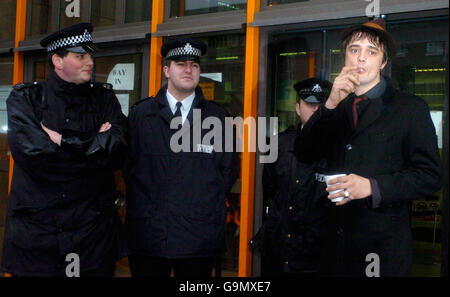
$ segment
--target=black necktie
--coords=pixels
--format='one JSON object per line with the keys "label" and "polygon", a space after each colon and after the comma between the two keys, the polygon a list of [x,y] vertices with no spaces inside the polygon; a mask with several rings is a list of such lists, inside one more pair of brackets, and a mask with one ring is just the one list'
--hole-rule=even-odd
{"label": "black necktie", "polygon": [[181,108],[182,104],[181,102],[177,102],[176,105],[176,111],[174,115],[174,117],[180,117],[182,116],[181,112]]}
{"label": "black necktie", "polygon": [[[181,102],[177,102],[176,105],[176,111],[174,115],[174,118],[179,117],[180,117],[181,120],[181,116],[182,118],[181,109],[182,104]],[[182,125],[182,121],[178,126],[177,130],[181,128]]]}

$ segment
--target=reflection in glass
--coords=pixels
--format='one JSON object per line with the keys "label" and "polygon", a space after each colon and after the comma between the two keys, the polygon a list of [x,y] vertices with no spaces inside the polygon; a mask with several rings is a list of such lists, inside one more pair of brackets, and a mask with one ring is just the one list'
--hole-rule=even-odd
{"label": "reflection in glass", "polygon": [[2,56],[0,58],[0,81],[0,262],[1,262],[4,232],[5,228],[5,223],[6,209],[8,190],[9,168],[9,159],[7,133],[7,123],[6,100],[12,88],[13,78],[13,61],[14,63],[13,55]]}
{"label": "reflection in glass", "polygon": [[208,49],[206,55],[201,58],[201,76],[200,85],[202,88],[206,99],[214,100],[229,112],[231,116],[242,116],[243,112],[243,106],[244,72],[245,36],[241,34],[234,34],[230,35],[223,35],[201,38],[207,45]]}
{"label": "reflection in glass", "polygon": [[50,66],[48,61],[37,61],[39,62],[35,62],[34,73],[34,81],[35,81],[39,82],[44,81],[48,78],[50,69]]}
{"label": "reflection in glass", "polygon": [[246,0],[186,0],[170,0],[170,17],[178,17],[201,14],[228,11],[232,11],[244,9],[246,8],[247,2]]}
{"label": "reflection in glass", "polygon": [[110,26],[115,24],[116,1],[108,0],[91,0],[91,21],[94,27],[103,26]]}
{"label": "reflection in glass", "polygon": [[267,6],[269,6],[281,4],[295,3],[300,2],[305,2],[309,0],[267,0]]}
{"label": "reflection in glass", "polygon": [[0,3],[0,40],[10,40],[14,39],[15,27],[15,21],[16,1],[12,0],[2,0]]}
{"label": "reflection in glass", "polygon": [[298,35],[300,34],[273,36],[270,45],[274,64],[276,68],[274,73],[275,77],[275,84],[273,87],[273,97],[268,99],[272,99],[272,103],[275,107],[275,112],[274,116],[278,117],[278,125],[279,131],[284,131],[290,126],[295,126],[299,123],[299,118],[295,110],[296,99],[297,95],[292,86],[297,82],[308,78],[317,76],[320,69],[320,42],[315,42],[321,40],[320,32],[316,33],[303,33],[302,37]]}
{"label": "reflection in glass", "polygon": [[[443,148],[443,119],[445,100],[449,100],[445,94],[445,83],[448,64],[446,53],[448,46],[448,20],[407,24],[398,24],[387,27],[396,40],[398,47],[397,55],[392,64],[392,83],[400,89],[419,96],[428,103],[432,119],[435,125],[439,148],[442,158]],[[441,262],[442,224],[442,210],[443,196],[442,189],[434,195],[413,201],[412,205],[411,222],[413,241],[414,254],[412,276],[440,276]]]}
{"label": "reflection in glass", "polygon": [[32,0],[31,15],[31,25],[29,28],[29,32],[27,32],[27,35],[31,36],[40,35],[48,34],[51,30],[51,10],[53,9],[54,1],[46,0]]}
{"label": "reflection in glass", "polygon": [[152,12],[152,0],[126,0],[125,5],[125,23],[147,21],[151,20]]}

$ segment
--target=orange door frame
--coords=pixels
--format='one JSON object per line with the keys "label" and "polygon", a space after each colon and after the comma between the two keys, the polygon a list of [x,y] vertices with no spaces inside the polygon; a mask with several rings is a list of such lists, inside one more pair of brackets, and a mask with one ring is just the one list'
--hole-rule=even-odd
{"label": "orange door frame", "polygon": [[[248,245],[253,235],[253,216],[255,173],[255,152],[249,152],[248,147],[249,142],[256,142],[256,129],[247,129],[243,131],[244,133],[244,149],[242,154],[241,173],[241,178],[242,182],[241,189],[241,217],[239,247],[239,261],[238,276],[243,277],[251,276],[252,272],[252,253]],[[253,22],[255,13],[259,11],[260,7],[260,0],[248,0],[247,5],[246,47],[245,60],[245,74],[244,97],[244,119],[251,117],[256,120],[257,112],[258,67],[259,39],[259,27],[250,27],[250,23]]]}
{"label": "orange door frame", "polygon": [[[162,37],[151,37],[150,55],[149,76],[149,88],[148,92],[149,96],[155,96],[161,87],[162,58],[160,52],[162,44]],[[164,0],[153,0],[152,9],[151,34],[157,32],[157,25],[163,23],[164,13]]]}

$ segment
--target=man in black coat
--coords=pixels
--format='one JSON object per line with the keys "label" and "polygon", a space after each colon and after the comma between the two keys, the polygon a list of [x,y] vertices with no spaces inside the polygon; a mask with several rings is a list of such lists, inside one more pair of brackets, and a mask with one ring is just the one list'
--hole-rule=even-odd
{"label": "man in black coat", "polygon": [[[163,45],[161,53],[167,62],[163,69],[168,83],[163,86],[155,97],[144,99],[132,108],[129,116],[130,134],[130,154],[126,169],[127,197],[127,214],[126,218],[127,232],[131,254],[129,259],[132,276],[169,276],[173,268],[174,276],[210,276],[215,259],[225,248],[224,231],[227,210],[225,199],[239,173],[237,154],[225,149],[225,144],[233,139],[224,139],[225,119],[227,112],[214,102],[205,100],[198,84],[200,77],[200,57],[206,52],[206,46],[203,42],[193,39],[179,39],[170,41]],[[213,122],[212,126],[203,124],[209,120]],[[209,139],[211,133],[216,135]]]}
{"label": "man in black coat", "polygon": [[127,122],[110,84],[90,83],[93,64],[91,54],[94,49],[91,36],[92,24],[81,23],[51,34],[42,40],[41,45],[47,49],[51,68],[48,80],[41,83],[22,83],[15,86],[7,100],[8,120],[8,141],[15,162],[10,195],[8,201],[2,263],[2,270],[17,276],[83,276],[114,276],[115,262],[124,255],[123,242],[121,238],[121,224],[115,208],[116,193],[113,170],[121,168],[125,154],[127,135]]}
{"label": "man in black coat", "polygon": [[294,84],[297,95],[296,112],[301,121],[296,128],[292,127],[279,134],[278,157],[276,162],[264,165],[263,178],[264,200],[270,202],[269,211],[263,225],[250,243],[252,247],[260,252],[262,256],[262,276],[312,276],[318,274],[323,236],[323,225],[326,215],[327,203],[325,185],[315,180],[315,173],[317,168],[322,168],[326,166],[323,161],[311,163],[301,163],[296,160],[294,152],[294,143],[298,132],[311,116],[328,97],[331,89],[331,83],[314,78],[310,78]]}
{"label": "man in black coat", "polygon": [[376,19],[343,31],[340,44],[345,58],[344,68],[334,82],[332,90],[326,103],[313,115],[296,140],[296,154],[300,160],[309,162],[325,157],[328,163],[329,169],[348,174],[330,181],[327,192],[341,189],[337,193],[328,195],[329,199],[344,196],[343,200],[335,204],[330,217],[327,242],[329,246],[323,262],[325,272],[330,275],[351,276],[409,276],[412,260],[412,244],[409,211],[411,201],[434,193],[440,189],[442,181],[442,172],[436,134],[426,102],[416,96],[396,90],[380,73],[386,65],[395,55],[395,44],[382,19]]}

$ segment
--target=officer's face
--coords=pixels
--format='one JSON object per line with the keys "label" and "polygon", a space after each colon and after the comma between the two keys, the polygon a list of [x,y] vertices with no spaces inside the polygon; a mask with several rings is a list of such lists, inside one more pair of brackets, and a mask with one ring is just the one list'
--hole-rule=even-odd
{"label": "officer's face", "polygon": [[91,55],[88,53],[85,54],[69,52],[66,56],[62,58],[56,55],[53,55],[52,60],[55,67],[55,70],[57,73],[63,80],[77,84],[85,83],[90,81],[92,73],[93,65],[93,61]]}
{"label": "officer's face", "polygon": [[168,89],[173,95],[173,91],[184,94],[189,94],[193,92],[197,86],[199,82],[200,76],[200,66],[198,63],[191,61],[171,61],[169,66],[164,66],[163,70],[168,81]]}
{"label": "officer's face", "polygon": [[303,100],[299,100],[299,101],[296,105],[296,110],[297,114],[300,118],[303,125],[307,122],[314,112],[319,108],[320,104],[313,104],[306,102]]}
{"label": "officer's face", "polygon": [[358,75],[360,84],[359,88],[366,90],[369,90],[377,84],[380,80],[380,75],[381,71],[385,66],[387,62],[383,62],[383,52],[380,44],[371,43],[367,37],[357,40],[356,36],[349,43],[346,48],[345,59],[345,66],[349,66],[356,67],[356,74]]}

